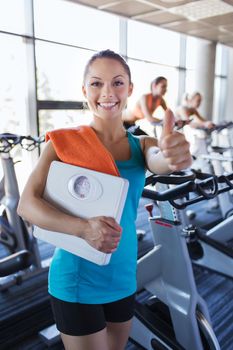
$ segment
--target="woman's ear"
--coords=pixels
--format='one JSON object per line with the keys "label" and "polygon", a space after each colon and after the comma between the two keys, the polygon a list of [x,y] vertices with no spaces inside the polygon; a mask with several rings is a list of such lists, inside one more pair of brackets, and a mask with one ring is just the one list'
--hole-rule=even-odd
{"label": "woman's ear", "polygon": [[128,93],[128,97],[130,97],[132,95],[133,89],[134,88],[133,83],[130,83]]}
{"label": "woman's ear", "polygon": [[84,85],[82,85],[82,91],[85,98],[86,98],[86,90]]}

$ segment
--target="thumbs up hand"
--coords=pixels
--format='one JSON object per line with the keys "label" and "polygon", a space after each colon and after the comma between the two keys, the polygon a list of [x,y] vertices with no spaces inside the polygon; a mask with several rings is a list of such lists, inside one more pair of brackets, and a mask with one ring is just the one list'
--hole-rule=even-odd
{"label": "thumbs up hand", "polygon": [[175,121],[174,115],[170,109],[167,109],[164,116],[162,133],[159,142],[159,147],[163,155],[163,156],[167,163],[168,167],[171,171],[178,171],[186,168],[190,166],[192,162],[192,158],[189,149],[189,144],[185,138],[183,134],[177,131],[174,131]]}

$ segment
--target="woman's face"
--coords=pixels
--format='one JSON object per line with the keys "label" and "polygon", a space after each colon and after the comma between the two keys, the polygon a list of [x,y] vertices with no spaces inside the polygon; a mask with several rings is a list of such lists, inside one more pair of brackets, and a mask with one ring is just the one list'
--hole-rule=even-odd
{"label": "woman's face", "polygon": [[89,107],[95,116],[105,119],[111,119],[122,116],[122,112],[126,105],[127,99],[132,94],[133,85],[129,81],[129,77],[121,63],[114,59],[104,58],[97,58],[90,66],[86,75],[83,87],[83,93],[87,100]]}
{"label": "woman's face", "polygon": [[198,94],[194,96],[193,97],[191,100],[191,106],[194,108],[198,108],[200,106],[202,99],[202,97]]}
{"label": "woman's face", "polygon": [[167,81],[168,80],[164,79],[162,80],[157,84],[153,84],[152,87],[152,94],[155,95],[164,96],[166,94],[167,90]]}

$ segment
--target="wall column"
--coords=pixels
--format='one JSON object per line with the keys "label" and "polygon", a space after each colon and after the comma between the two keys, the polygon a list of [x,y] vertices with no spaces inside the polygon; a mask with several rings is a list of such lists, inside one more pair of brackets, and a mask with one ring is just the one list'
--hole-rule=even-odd
{"label": "wall column", "polygon": [[228,59],[228,67],[227,78],[226,97],[225,116],[225,120],[232,121],[233,121],[233,100],[232,96],[233,86],[233,48],[229,48],[228,53],[229,54]]}
{"label": "wall column", "polygon": [[196,56],[195,79],[195,90],[201,93],[203,97],[202,103],[200,107],[200,112],[203,117],[209,120],[212,120],[213,106],[214,89],[215,75],[215,65],[216,47],[216,43],[203,40],[199,40],[197,46]]}

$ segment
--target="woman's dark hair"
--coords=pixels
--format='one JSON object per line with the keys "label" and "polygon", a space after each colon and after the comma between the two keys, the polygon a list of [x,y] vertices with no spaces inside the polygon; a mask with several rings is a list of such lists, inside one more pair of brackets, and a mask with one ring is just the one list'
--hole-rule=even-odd
{"label": "woman's dark hair", "polygon": [[151,83],[151,89],[152,91],[152,86],[155,85],[159,84],[160,82],[164,80],[167,81],[167,79],[163,76],[158,76],[158,77],[154,79]]}
{"label": "woman's dark hair", "polygon": [[83,80],[85,81],[89,68],[94,61],[98,59],[105,58],[113,59],[119,62],[123,67],[129,78],[129,82],[131,83],[131,74],[130,69],[124,58],[120,55],[108,49],[106,50],[100,51],[94,54],[88,61],[84,70],[84,76]]}

